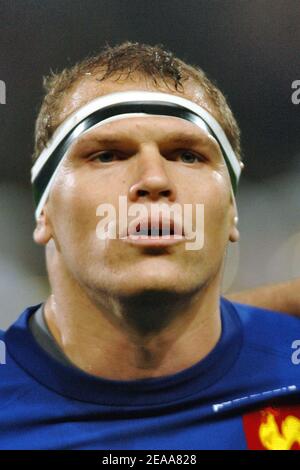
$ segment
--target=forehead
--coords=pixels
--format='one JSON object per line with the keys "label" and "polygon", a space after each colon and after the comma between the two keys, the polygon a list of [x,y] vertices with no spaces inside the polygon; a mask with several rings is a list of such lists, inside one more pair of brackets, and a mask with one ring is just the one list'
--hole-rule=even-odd
{"label": "forehead", "polygon": [[116,92],[137,90],[146,91],[163,92],[186,98],[191,100],[203,107],[218,119],[217,115],[212,104],[206,96],[204,92],[198,84],[192,80],[187,80],[182,91],[176,90],[171,84],[163,83],[154,84],[151,78],[144,77],[139,75],[132,75],[123,79],[121,78],[100,80],[96,73],[89,75],[85,75],[72,85],[70,89],[65,92],[60,102],[60,112],[58,118],[58,125],[66,119],[71,114],[85,104],[100,96]]}
{"label": "forehead", "polygon": [[167,139],[175,143],[181,141],[190,141],[206,142],[213,136],[210,136],[204,123],[201,128],[195,124],[184,119],[172,116],[158,115],[151,115],[133,116],[119,116],[111,122],[100,124],[82,134],[77,140],[84,143],[92,141],[99,142],[105,140],[111,143],[124,139],[132,142],[136,140],[143,141],[154,140],[163,142]]}

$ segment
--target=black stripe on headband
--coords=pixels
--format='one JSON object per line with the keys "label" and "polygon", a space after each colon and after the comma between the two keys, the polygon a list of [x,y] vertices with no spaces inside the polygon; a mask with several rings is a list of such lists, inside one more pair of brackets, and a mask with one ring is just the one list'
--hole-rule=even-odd
{"label": "black stripe on headband", "polygon": [[137,101],[133,103],[124,103],[111,105],[96,111],[85,118],[70,131],[59,144],[50,156],[40,171],[33,183],[33,192],[36,205],[38,204],[46,188],[58,165],[70,146],[79,135],[89,129],[96,124],[115,115],[135,113],[145,113],[155,115],[166,115],[181,118],[196,124],[204,121],[210,133],[217,141],[220,147],[228,169],[234,193],[236,193],[237,185],[237,179],[230,162],[218,138],[205,119],[201,118],[195,113],[174,103],[144,102]]}

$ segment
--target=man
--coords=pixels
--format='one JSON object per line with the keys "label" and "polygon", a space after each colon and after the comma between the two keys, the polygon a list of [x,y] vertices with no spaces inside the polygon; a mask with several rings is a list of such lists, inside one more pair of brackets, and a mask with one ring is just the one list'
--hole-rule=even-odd
{"label": "man", "polygon": [[[239,239],[235,194],[241,168],[240,159],[239,129],[224,97],[201,70],[190,66],[158,47],[125,43],[84,61],[47,80],[47,92],[36,124],[36,144],[32,180],[37,207],[34,240],[45,247],[51,294],[44,304],[27,308],[2,337],[6,347],[6,364],[1,366],[0,449],[200,449],[299,448],[299,369],[295,363],[295,340],[299,339],[299,319],[233,303],[219,297],[223,263],[227,244]],[[124,220],[121,203],[125,203],[129,220]],[[141,212],[133,221],[133,210],[138,205]]]}

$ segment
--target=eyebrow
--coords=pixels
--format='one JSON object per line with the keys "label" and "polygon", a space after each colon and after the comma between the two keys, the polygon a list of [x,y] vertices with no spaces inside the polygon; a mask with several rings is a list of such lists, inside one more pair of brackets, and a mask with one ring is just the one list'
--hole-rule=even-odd
{"label": "eyebrow", "polygon": [[[212,143],[207,137],[210,135],[204,133],[199,135],[181,135],[176,132],[172,138],[172,133],[167,134],[162,140],[168,143],[189,145],[192,144],[194,145],[198,143],[203,144]],[[111,145],[109,146],[119,145],[125,142],[133,143],[134,139],[130,136],[126,135],[121,137],[116,138],[115,135],[110,136],[104,135],[95,135],[88,137],[84,138],[78,141],[78,144],[93,143],[97,143],[103,145]]]}
{"label": "eyebrow", "polygon": [[207,140],[208,134],[204,134],[206,135],[196,136],[184,136],[184,135],[169,139],[175,144],[181,144],[183,143],[188,145],[189,144],[201,143],[205,143],[209,142],[208,138]]}
{"label": "eyebrow", "polygon": [[89,138],[83,139],[79,141],[79,142],[83,144],[86,143],[96,143],[106,145],[117,145],[123,142],[124,142],[125,139],[128,140],[130,139],[123,138],[107,137],[103,137],[103,138],[99,136],[92,136]]}

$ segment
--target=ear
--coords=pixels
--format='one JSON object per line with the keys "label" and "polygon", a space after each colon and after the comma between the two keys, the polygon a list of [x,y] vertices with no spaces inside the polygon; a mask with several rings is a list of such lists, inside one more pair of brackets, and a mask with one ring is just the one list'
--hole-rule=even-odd
{"label": "ear", "polygon": [[240,234],[238,228],[238,217],[237,208],[234,196],[232,195],[231,199],[232,209],[230,212],[230,224],[229,239],[231,242],[235,242],[239,241],[240,237]]}
{"label": "ear", "polygon": [[46,245],[52,237],[52,233],[51,228],[45,208],[44,208],[41,213],[36,222],[36,226],[34,231],[33,234],[33,238],[34,240],[37,244]]}

